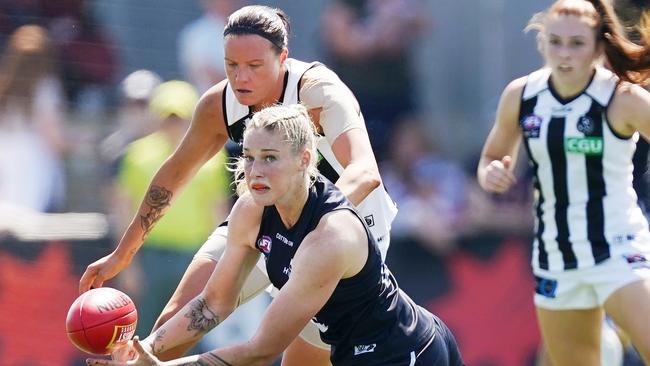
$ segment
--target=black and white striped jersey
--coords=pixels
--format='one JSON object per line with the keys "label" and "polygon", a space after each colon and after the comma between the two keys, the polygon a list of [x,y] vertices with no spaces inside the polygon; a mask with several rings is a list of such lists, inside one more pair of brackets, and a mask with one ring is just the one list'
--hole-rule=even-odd
{"label": "black and white striped jersey", "polygon": [[632,185],[632,157],[638,137],[638,132],[631,136],[621,136],[612,129],[607,119],[607,109],[618,83],[618,78],[608,70],[598,67],[585,90],[577,96],[567,100],[560,97],[554,90],[550,81],[550,69],[544,68],[529,74],[522,96],[519,117],[519,123],[535,177],[536,209],[536,235],[532,261],[533,268],[556,271],[588,267],[625,252],[642,237],[648,237],[648,225],[637,203],[637,197]]}
{"label": "black and white striped jersey", "polygon": [[[375,238],[380,239],[389,234],[391,224],[397,212],[396,205],[390,197],[382,184],[366,197],[356,208],[366,222]],[[249,106],[243,105],[238,102],[232,89],[228,82],[223,93],[223,114],[229,136],[234,141],[240,143],[243,139],[243,132],[248,119],[252,117],[252,111]],[[280,104],[295,104],[300,102],[299,88],[301,80],[305,72],[316,66],[325,67],[319,62],[306,63],[289,57],[285,62],[287,69],[284,80],[284,90],[279,100]],[[336,182],[344,168],[337,160],[327,139],[322,135],[317,141],[317,149],[321,158],[318,163],[318,171],[332,182]]]}

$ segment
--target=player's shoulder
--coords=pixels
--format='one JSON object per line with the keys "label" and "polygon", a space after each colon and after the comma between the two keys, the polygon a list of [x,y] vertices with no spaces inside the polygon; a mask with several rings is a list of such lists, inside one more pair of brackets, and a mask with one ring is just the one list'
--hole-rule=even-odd
{"label": "player's shoulder", "polygon": [[334,241],[340,244],[344,247],[351,242],[359,242],[359,240],[364,238],[365,231],[362,223],[351,209],[342,208],[331,211],[325,214],[321,217],[315,230],[318,237],[323,238],[326,242]]}
{"label": "player's shoulder", "polygon": [[232,208],[229,221],[232,223],[241,224],[243,228],[248,228],[251,223],[260,223],[264,207],[256,204],[250,193],[246,192],[239,197]]}
{"label": "player's shoulder", "polygon": [[504,89],[501,95],[501,105],[504,107],[513,107],[518,106],[520,101],[522,97],[527,84],[528,76],[524,76],[515,79],[509,82]]}
{"label": "player's shoulder", "polygon": [[214,107],[221,107],[223,102],[223,93],[225,92],[225,88],[228,82],[226,78],[210,88],[205,92],[204,92],[199,101],[199,105],[203,104],[207,106]]}
{"label": "player's shoulder", "polygon": [[315,85],[340,81],[340,79],[336,73],[325,65],[321,63],[316,63],[307,70],[306,70],[302,77],[302,85],[305,86]]}
{"label": "player's shoulder", "polygon": [[227,84],[227,79],[224,80],[216,84],[202,94],[198,102],[195,113],[195,119],[204,120],[208,119],[212,121],[216,119],[219,120],[223,120],[223,94],[225,91],[225,87]]}
{"label": "player's shoulder", "polygon": [[504,94],[513,97],[520,98],[526,86],[529,76],[525,75],[526,76],[519,77],[515,79],[510,81],[504,89]]}

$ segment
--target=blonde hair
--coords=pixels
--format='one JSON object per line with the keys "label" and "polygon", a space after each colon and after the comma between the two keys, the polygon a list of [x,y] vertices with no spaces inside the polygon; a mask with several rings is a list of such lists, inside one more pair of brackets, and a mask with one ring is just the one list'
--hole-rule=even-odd
{"label": "blonde hair", "polygon": [[588,24],[595,30],[597,42],[602,42],[605,55],[614,73],[622,80],[638,84],[643,84],[650,75],[650,25],[650,17],[645,13],[642,20],[637,28],[641,37],[640,44],[636,44],[628,39],[624,28],[609,1],[605,0],[557,0],[548,10],[535,14],[528,23],[525,31],[533,30],[538,32],[538,41],[541,40],[542,34],[545,29],[545,22],[551,16],[560,16],[571,15],[586,19]]}
{"label": "blonde hair", "polygon": [[[316,152],[316,130],[305,106],[298,104],[292,105],[277,105],[265,108],[260,111],[255,113],[247,125],[244,134],[244,141],[252,130],[263,129],[270,132],[277,132],[282,136],[285,143],[289,144],[293,153],[297,155],[306,150],[312,151],[312,158],[306,171],[312,182],[318,174]],[[235,162],[232,170],[235,176],[234,183],[236,187],[237,194],[241,195],[248,190],[244,174],[244,157],[239,157]]]}

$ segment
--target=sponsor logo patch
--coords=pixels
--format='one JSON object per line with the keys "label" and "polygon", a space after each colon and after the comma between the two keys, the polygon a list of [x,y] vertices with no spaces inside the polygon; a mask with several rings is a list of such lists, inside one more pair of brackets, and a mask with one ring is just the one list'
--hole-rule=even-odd
{"label": "sponsor logo patch", "polygon": [[545,297],[551,298],[555,298],[556,296],[557,284],[558,286],[557,280],[544,278],[535,275],[535,280],[536,284],[535,291],[536,293]]}
{"label": "sponsor logo patch", "polygon": [[529,138],[539,138],[540,130],[542,122],[542,118],[536,115],[532,114],[523,118],[520,123],[523,130],[524,137]]}
{"label": "sponsor logo patch", "polygon": [[627,262],[633,268],[650,268],[650,263],[648,263],[647,259],[643,254],[639,253],[632,253],[630,254],[624,254],[623,256]]}
{"label": "sponsor logo patch", "polygon": [[583,117],[580,117],[577,123],[577,130],[585,134],[585,135],[589,135],[593,134],[595,127],[594,123],[592,119],[586,116],[581,116]]}
{"label": "sponsor logo patch", "polygon": [[375,224],[374,217],[371,213],[371,215],[365,216],[364,219],[368,227],[373,227]]}
{"label": "sponsor logo patch", "polygon": [[272,242],[272,241],[271,237],[265,235],[261,237],[258,240],[257,244],[259,249],[265,254],[269,254],[271,250]]}
{"label": "sponsor logo patch", "polygon": [[366,353],[370,353],[375,351],[376,345],[374,342],[373,344],[365,345],[356,345],[354,348],[354,356]]}
{"label": "sponsor logo patch", "polygon": [[588,155],[594,156],[603,154],[604,146],[602,137],[566,137],[565,140],[565,149],[568,153]]}
{"label": "sponsor logo patch", "polygon": [[276,233],[276,239],[280,240],[283,243],[291,247],[293,247],[294,244],[293,241],[288,240],[288,239],[279,233]]}
{"label": "sponsor logo patch", "polygon": [[633,234],[621,234],[613,237],[613,240],[614,244],[621,244],[632,241],[635,239],[635,235]]}
{"label": "sponsor logo patch", "polygon": [[124,344],[130,340],[133,336],[135,332],[136,328],[136,322],[130,324],[122,326],[115,326],[114,329],[113,336],[106,348],[109,349],[114,345]]}

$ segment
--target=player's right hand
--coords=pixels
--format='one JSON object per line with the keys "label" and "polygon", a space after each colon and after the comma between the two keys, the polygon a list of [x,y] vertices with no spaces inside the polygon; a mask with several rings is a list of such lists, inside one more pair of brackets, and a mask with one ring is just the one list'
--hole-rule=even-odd
{"label": "player's right hand", "polygon": [[126,362],[135,360],[139,356],[133,345],[133,340],[130,340],[128,343],[118,348],[113,350],[111,354],[111,359],[115,361]]}
{"label": "player's right hand", "polygon": [[86,360],[87,365],[98,366],[154,366],[163,365],[163,363],[159,360],[141,344],[137,335],[129,344],[136,353],[135,359],[129,360],[117,360],[97,359],[95,358]]}
{"label": "player's right hand", "polygon": [[79,282],[79,294],[83,293],[87,291],[91,288],[97,288],[102,287],[104,281],[106,281],[114,277],[129,265],[130,260],[118,256],[115,251],[110,254],[90,264],[85,271]]}
{"label": "player's right hand", "polygon": [[486,191],[496,193],[502,193],[507,191],[512,185],[516,183],[516,178],[509,168],[512,160],[510,156],[505,156],[500,160],[494,160],[487,165],[485,169],[483,183],[482,181],[482,186]]}

